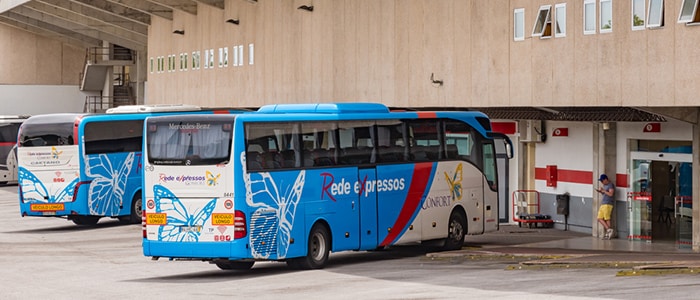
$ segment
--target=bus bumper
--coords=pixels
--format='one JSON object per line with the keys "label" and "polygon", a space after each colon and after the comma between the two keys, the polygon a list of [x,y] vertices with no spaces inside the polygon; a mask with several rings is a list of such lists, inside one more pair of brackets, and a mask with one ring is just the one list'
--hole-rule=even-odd
{"label": "bus bumper", "polygon": [[[224,242],[168,242],[148,240],[144,239],[142,242],[143,252],[144,256],[155,257],[180,258],[187,259],[213,259],[224,258],[234,260],[251,258],[248,251],[248,248],[244,241]],[[234,249],[240,249],[237,251]]]}

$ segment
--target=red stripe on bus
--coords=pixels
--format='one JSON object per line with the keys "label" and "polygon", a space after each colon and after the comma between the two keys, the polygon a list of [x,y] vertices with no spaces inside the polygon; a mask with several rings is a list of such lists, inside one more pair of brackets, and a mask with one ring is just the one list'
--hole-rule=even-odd
{"label": "red stripe on bus", "polygon": [[433,163],[419,163],[415,165],[407,197],[397,219],[391,228],[390,232],[380,244],[380,246],[385,246],[395,241],[398,235],[402,233],[421,204],[421,200],[428,185],[428,181],[433,167]]}
{"label": "red stripe on bus", "polygon": [[17,143],[15,142],[0,142],[0,146],[13,146]]}
{"label": "red stripe on bus", "polygon": [[437,118],[437,114],[434,112],[417,112],[418,118]]}
{"label": "red stripe on bus", "polygon": [[213,114],[228,114],[231,113],[227,110],[213,110]]}
{"label": "red stripe on bus", "polygon": [[[589,171],[571,170],[561,169],[557,169],[557,182],[561,182],[583,184],[594,184],[593,179],[593,172]],[[628,187],[628,176],[625,174],[616,174],[614,184],[618,187]],[[546,168],[535,168],[535,180],[547,180],[546,172]]]}

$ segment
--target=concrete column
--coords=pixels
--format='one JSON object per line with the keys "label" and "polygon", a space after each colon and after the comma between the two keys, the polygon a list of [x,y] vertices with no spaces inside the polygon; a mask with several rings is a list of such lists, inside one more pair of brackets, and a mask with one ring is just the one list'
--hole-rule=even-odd
{"label": "concrete column", "polygon": [[700,126],[695,122],[692,127],[692,164],[693,168],[692,177],[692,250],[695,252],[700,252],[700,192],[700,176],[698,171],[700,168]]}
{"label": "concrete column", "polygon": [[[594,135],[592,138],[593,160],[594,164],[593,169],[593,176],[592,180],[594,189],[599,186],[598,176],[603,173],[607,174],[610,180],[617,186],[616,178],[617,170],[616,162],[617,152],[617,136],[616,123],[610,122],[594,123],[593,128]],[[602,199],[602,195],[594,192],[592,210],[592,235],[596,237],[602,236],[604,233],[604,227],[597,222],[597,213]],[[627,221],[625,220],[617,220],[616,216],[619,209],[624,209],[624,207],[617,207],[620,205],[614,205],[613,214],[611,221],[611,226],[617,229],[617,223]],[[620,199],[621,196],[616,194],[614,199]]]}
{"label": "concrete column", "polygon": [[134,90],[134,94],[136,98],[136,104],[146,104],[145,97],[145,83],[147,79],[148,69],[148,60],[146,51],[136,51],[136,57],[135,66],[134,70],[132,70],[135,82]]}

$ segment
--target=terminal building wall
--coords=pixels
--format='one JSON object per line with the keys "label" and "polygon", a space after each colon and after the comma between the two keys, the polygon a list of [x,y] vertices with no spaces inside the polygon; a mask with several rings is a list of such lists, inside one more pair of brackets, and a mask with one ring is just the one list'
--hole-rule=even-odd
{"label": "terminal building wall", "polygon": [[3,105],[0,114],[26,114],[30,115],[59,112],[82,112],[86,94],[80,91],[78,85],[85,58],[85,49],[78,48],[49,38],[39,36],[10,26],[0,25],[0,74],[0,101]]}
{"label": "terminal building wall", "polygon": [[[470,1],[456,0],[433,1],[315,0],[313,12],[296,9],[309,1],[251,1],[227,0],[223,10],[199,3],[197,15],[176,11],[172,21],[153,16],[149,32],[148,59],[156,62],[149,65],[146,103],[186,102],[195,104],[256,106],[267,103],[341,101],[378,101],[389,105],[422,107],[427,106],[466,107],[495,106],[694,106],[699,93],[694,71],[700,63],[696,45],[700,43],[699,27],[676,22],[682,0],[665,1],[664,26],[657,29],[631,30],[631,1],[613,1],[613,32],[583,35],[583,1],[475,0]],[[566,36],[541,39],[531,34],[540,5],[566,4]],[[515,42],[513,16],[515,8],[524,8],[525,39]],[[200,52],[201,61],[205,59],[205,50],[213,52],[213,66],[192,70],[192,52]],[[219,48],[228,50],[228,63],[219,67]],[[187,68],[180,67],[180,56],[187,53]],[[240,63],[233,56],[243,50]],[[228,19],[239,20],[239,25],[227,23]],[[164,61],[162,68],[158,68],[158,59]],[[183,30],[185,34],[172,34],[176,30]],[[595,0],[598,15],[600,2]]]}

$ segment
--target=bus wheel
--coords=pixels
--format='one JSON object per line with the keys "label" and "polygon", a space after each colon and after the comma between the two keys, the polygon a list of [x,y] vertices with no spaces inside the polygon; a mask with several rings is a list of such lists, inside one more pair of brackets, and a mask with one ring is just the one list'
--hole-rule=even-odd
{"label": "bus wheel", "polygon": [[444,250],[458,250],[462,248],[464,241],[467,228],[465,218],[461,212],[457,211],[452,211],[449,221],[448,235],[443,246]]}
{"label": "bus wheel", "polygon": [[140,191],[134,197],[131,202],[130,215],[126,216],[119,217],[120,222],[124,224],[136,224],[141,223],[142,219],[142,199]]}
{"label": "bus wheel", "polygon": [[100,218],[99,216],[73,216],[71,219],[74,224],[84,226],[89,226],[96,225],[98,222]]}
{"label": "bus wheel", "polygon": [[219,268],[222,270],[248,270],[252,268],[255,262],[253,261],[237,261],[223,260],[219,260],[214,262],[217,266]]}
{"label": "bus wheel", "polygon": [[330,235],[328,230],[323,224],[315,224],[312,228],[308,241],[307,251],[307,255],[304,257],[288,259],[287,262],[288,266],[292,268],[307,269],[320,269],[324,267],[328,260],[330,249]]}

